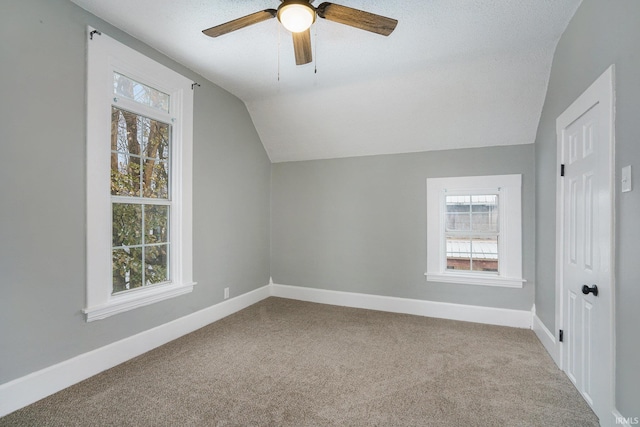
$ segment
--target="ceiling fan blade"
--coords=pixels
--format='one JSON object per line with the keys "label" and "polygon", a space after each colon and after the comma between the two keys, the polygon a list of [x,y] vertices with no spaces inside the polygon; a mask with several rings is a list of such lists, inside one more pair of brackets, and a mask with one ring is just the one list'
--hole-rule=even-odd
{"label": "ceiling fan blade", "polygon": [[364,30],[386,36],[390,35],[394,30],[398,22],[397,20],[383,16],[348,7],[335,4],[328,2],[324,2],[316,8],[317,15],[328,20],[336,22]]}
{"label": "ceiling fan blade", "polygon": [[312,61],[312,47],[310,34],[310,30],[308,29],[302,32],[292,33],[296,63],[296,65],[301,65],[309,63]]}
{"label": "ceiling fan blade", "polygon": [[204,34],[211,37],[217,37],[239,29],[270,19],[275,17],[278,12],[274,9],[266,9],[222,24],[203,30]]}

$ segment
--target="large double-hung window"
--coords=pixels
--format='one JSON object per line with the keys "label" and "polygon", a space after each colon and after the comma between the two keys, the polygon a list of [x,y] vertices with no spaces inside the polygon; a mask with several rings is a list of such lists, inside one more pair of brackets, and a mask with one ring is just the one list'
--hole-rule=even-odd
{"label": "large double-hung window", "polygon": [[[112,250],[113,294],[147,286],[168,282],[170,277],[169,255],[171,251],[171,234],[170,223],[171,201],[169,187],[171,180],[171,144],[172,128],[169,108],[170,96],[114,71],[114,93],[111,118],[111,166],[110,177],[112,220]],[[147,106],[159,110],[145,116]]]}
{"label": "large double-hung window", "polygon": [[84,311],[88,320],[98,319],[192,291],[191,241],[192,83],[188,79],[89,27],[87,106],[87,306]]}

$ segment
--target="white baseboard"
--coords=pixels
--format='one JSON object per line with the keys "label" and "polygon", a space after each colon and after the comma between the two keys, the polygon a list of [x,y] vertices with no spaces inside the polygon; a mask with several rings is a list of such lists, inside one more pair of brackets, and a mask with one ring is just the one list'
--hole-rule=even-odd
{"label": "white baseboard", "polygon": [[0,417],[1,417],[72,385],[189,333],[256,303],[270,296],[270,286],[268,285],[167,323],[62,362],[0,385]]}
{"label": "white baseboard", "polygon": [[560,367],[558,351],[556,338],[552,332],[548,329],[535,313],[535,308],[534,306],[533,315],[533,321],[532,328],[535,333],[542,344],[554,361],[558,367]]}
{"label": "white baseboard", "polygon": [[328,290],[276,284],[271,284],[271,296],[326,304],[424,316],[431,317],[521,328],[531,329],[532,323],[532,311],[496,308],[448,303],[393,297]]}

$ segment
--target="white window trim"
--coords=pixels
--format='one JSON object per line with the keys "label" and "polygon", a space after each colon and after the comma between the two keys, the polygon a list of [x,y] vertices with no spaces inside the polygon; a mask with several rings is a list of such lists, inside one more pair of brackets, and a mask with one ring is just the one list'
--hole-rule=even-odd
{"label": "white window trim", "polygon": [[[427,281],[476,285],[522,288],[525,281],[522,277],[522,239],[521,208],[521,174],[501,175],[465,177],[429,178],[427,182],[427,270],[425,274]],[[445,195],[456,195],[459,194],[499,194],[499,223],[500,235],[498,244],[499,260],[499,273],[474,273],[446,269],[445,211]]]}
{"label": "white window trim", "polygon": [[[179,74],[88,26],[87,101],[87,283],[86,306],[83,310],[89,321],[101,319],[132,309],[191,292],[195,284],[192,279],[192,175],[193,101],[192,82]],[[113,93],[113,71],[118,71],[140,82],[169,94],[171,98],[170,109],[173,139],[171,144],[172,174],[170,190],[172,203],[170,223],[171,227],[170,282],[112,295],[111,214],[110,175],[110,122]],[[152,108],[148,108],[149,118],[157,115]],[[136,107],[139,111],[145,108]]]}

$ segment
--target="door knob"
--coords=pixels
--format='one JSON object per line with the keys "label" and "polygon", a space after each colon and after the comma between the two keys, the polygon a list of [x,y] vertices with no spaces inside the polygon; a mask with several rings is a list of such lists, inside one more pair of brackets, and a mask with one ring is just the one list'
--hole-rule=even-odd
{"label": "door knob", "polygon": [[590,287],[587,285],[583,285],[582,288],[582,293],[586,295],[590,294],[588,293],[592,293],[595,295],[593,296],[598,296],[598,288],[595,284]]}

